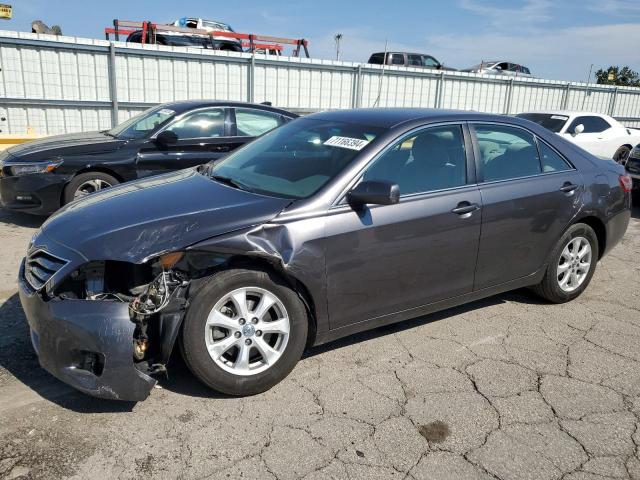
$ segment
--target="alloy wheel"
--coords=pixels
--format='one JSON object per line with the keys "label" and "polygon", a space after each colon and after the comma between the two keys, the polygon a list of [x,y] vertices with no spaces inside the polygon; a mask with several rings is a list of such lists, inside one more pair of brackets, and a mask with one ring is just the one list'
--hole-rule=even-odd
{"label": "alloy wheel", "polygon": [[78,199],[90,194],[112,186],[112,185],[104,180],[100,179],[92,179],[86,181],[79,185],[74,194],[74,199]]}
{"label": "alloy wheel", "polygon": [[557,278],[558,284],[563,291],[568,292],[573,292],[583,284],[590,270],[592,259],[592,252],[591,245],[587,239],[581,236],[579,236],[569,240],[562,252],[559,259],[557,267]]}
{"label": "alloy wheel", "polygon": [[258,287],[244,287],[232,291],[222,297],[215,305],[209,314],[205,326],[205,341],[208,352],[213,361],[221,368],[230,373],[243,376],[254,375],[270,368],[282,355],[287,345],[290,329],[290,323],[287,312],[282,301],[273,293]]}

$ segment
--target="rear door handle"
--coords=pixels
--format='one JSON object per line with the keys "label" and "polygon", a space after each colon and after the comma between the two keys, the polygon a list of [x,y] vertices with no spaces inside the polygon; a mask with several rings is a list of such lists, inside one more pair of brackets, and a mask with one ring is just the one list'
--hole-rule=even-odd
{"label": "rear door handle", "polygon": [[455,214],[461,215],[469,214],[480,209],[479,205],[475,203],[470,203],[465,201],[459,203],[457,207],[450,211]]}
{"label": "rear door handle", "polygon": [[227,145],[217,145],[212,148],[213,151],[218,152],[226,152],[230,151],[230,147]]}
{"label": "rear door handle", "polygon": [[579,188],[579,185],[568,183],[570,182],[566,182],[559,190],[565,193],[570,193],[574,191]]}

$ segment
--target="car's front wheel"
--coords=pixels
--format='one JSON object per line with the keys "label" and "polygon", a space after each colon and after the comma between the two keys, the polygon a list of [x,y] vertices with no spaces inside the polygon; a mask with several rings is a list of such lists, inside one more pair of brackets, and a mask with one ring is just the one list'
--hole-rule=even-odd
{"label": "car's front wheel", "polygon": [[67,185],[64,192],[64,203],[66,204],[72,201],[86,196],[92,193],[117,185],[119,181],[111,175],[102,172],[94,171],[90,171],[75,176]]}
{"label": "car's front wheel", "polygon": [[199,379],[213,389],[231,395],[252,395],[268,390],[286,377],[300,359],[306,344],[308,328],[308,319],[305,307],[297,294],[276,276],[266,271],[245,269],[233,269],[218,273],[195,295],[185,317],[182,340],[183,355],[188,366]]}
{"label": "car's front wheel", "polygon": [[562,303],[572,300],[580,295],[586,288],[590,282],[595,270],[599,254],[597,237],[594,231],[588,224],[578,223],[571,226],[557,243],[549,257],[546,273],[541,283],[532,288],[536,293],[547,300],[554,303]]}

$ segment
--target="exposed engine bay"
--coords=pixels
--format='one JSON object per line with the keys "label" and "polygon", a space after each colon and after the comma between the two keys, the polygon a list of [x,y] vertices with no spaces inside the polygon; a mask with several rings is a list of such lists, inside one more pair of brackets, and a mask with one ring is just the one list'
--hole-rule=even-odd
{"label": "exposed engine bay", "polygon": [[149,374],[166,372],[165,367],[177,336],[180,323],[188,305],[187,296],[190,285],[189,265],[185,261],[179,267],[178,263],[185,257],[182,252],[169,254],[139,265],[126,262],[112,261],[97,261],[86,264],[71,274],[58,288],[54,294],[61,299],[78,299],[96,301],[127,303],[131,321],[137,326],[132,339],[133,345],[133,359],[138,369]]}

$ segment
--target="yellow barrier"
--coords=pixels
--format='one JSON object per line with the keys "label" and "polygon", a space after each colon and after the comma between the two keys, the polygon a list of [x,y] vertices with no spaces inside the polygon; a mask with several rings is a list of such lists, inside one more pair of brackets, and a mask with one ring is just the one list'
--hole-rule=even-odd
{"label": "yellow barrier", "polygon": [[16,145],[30,141],[41,137],[38,134],[31,133],[29,134],[18,135],[12,134],[0,134],[0,151]]}

